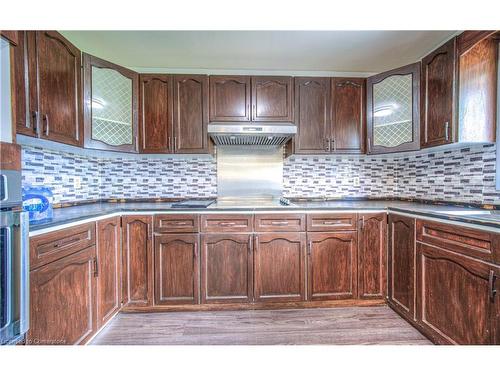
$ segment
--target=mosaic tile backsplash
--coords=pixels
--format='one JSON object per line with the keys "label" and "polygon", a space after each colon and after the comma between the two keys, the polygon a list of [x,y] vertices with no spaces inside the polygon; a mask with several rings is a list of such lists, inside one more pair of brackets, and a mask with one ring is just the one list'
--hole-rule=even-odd
{"label": "mosaic tile backsplash", "polygon": [[143,158],[139,156],[135,159],[125,158],[108,158],[86,157],[69,153],[56,151],[29,146],[22,146],[23,184],[40,185],[50,187],[53,191],[55,203],[60,203],[86,200],[120,198],[161,198],[208,197],[216,196],[216,162],[210,158],[160,159]]}
{"label": "mosaic tile backsplash", "polygon": [[[340,155],[324,156],[292,156],[284,161],[284,195],[288,197],[335,198],[413,198],[431,200],[491,204],[500,204],[500,192],[495,190],[495,145],[475,145],[438,151],[426,150],[411,153],[376,156],[361,155],[357,156]],[[127,198],[155,198],[214,197],[217,193],[216,162],[213,158],[191,157],[183,159],[147,158],[139,156],[132,158],[109,158],[89,157],[23,145],[23,184],[44,185],[53,189],[55,202],[60,203],[94,199]]]}

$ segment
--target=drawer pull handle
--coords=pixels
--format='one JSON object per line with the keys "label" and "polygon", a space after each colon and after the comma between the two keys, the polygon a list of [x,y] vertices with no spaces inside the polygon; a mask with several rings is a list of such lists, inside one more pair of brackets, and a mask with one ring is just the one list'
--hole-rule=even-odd
{"label": "drawer pull handle", "polygon": [[171,225],[179,226],[190,225],[188,222],[171,222]]}
{"label": "drawer pull handle", "polygon": [[281,226],[285,226],[289,224],[289,222],[287,221],[274,221],[270,223],[273,225]]}
{"label": "drawer pull handle", "polygon": [[54,243],[54,247],[57,248],[70,244],[76,242],[80,240],[80,237],[73,237],[63,241],[63,240]]}

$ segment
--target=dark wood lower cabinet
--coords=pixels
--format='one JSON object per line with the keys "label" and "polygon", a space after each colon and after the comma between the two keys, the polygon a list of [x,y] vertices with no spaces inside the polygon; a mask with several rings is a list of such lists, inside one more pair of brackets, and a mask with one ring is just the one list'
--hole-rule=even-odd
{"label": "dark wood lower cabinet", "polygon": [[435,342],[445,344],[499,344],[500,312],[500,303],[494,291],[496,279],[500,277],[500,267],[440,248],[420,243],[417,243],[417,301],[416,310],[417,322],[428,336],[432,337]]}
{"label": "dark wood lower cabinet", "polygon": [[306,243],[306,233],[260,233],[255,235],[254,260],[255,264],[254,268],[255,272],[254,277],[254,299],[256,302],[271,301],[300,301],[305,300],[305,265]]}
{"label": "dark wood lower cabinet", "polygon": [[408,217],[393,214],[389,214],[388,278],[388,302],[391,307],[403,316],[410,320],[414,320],[415,308],[414,276],[415,268],[415,219]]}
{"label": "dark wood lower cabinet", "polygon": [[122,300],[124,305],[133,306],[148,306],[152,304],[153,296],[153,270],[152,229],[153,223],[152,216],[146,215],[132,215],[122,217],[122,233],[123,241],[122,256],[123,260],[122,273]]}
{"label": "dark wood lower cabinet", "polygon": [[82,344],[89,340],[95,332],[97,327],[96,310],[96,279],[95,274],[96,248],[93,246],[80,251],[40,267],[30,272],[30,328],[27,334],[27,343],[31,345],[36,344],[63,344],[67,345]]}
{"label": "dark wood lower cabinet", "polygon": [[105,324],[121,307],[121,237],[120,216],[102,220],[97,222],[97,318],[99,327]]}
{"label": "dark wood lower cabinet", "polygon": [[356,298],[357,294],[357,232],[308,233],[308,272],[307,276],[308,282],[307,295],[309,300],[321,300],[344,299]]}
{"label": "dark wood lower cabinet", "polygon": [[383,213],[363,214],[359,216],[359,223],[360,227],[359,234],[358,257],[358,292],[359,298],[367,299],[374,298],[385,298],[387,291],[387,279],[386,275],[387,271],[387,220],[387,216],[385,212]]}
{"label": "dark wood lower cabinet", "polygon": [[251,234],[208,234],[201,237],[202,258],[201,275],[201,303],[247,302],[251,302],[253,298],[253,256],[252,245],[253,243]]}
{"label": "dark wood lower cabinet", "polygon": [[199,234],[167,234],[165,235],[155,235],[154,241],[155,245],[154,267],[155,279],[155,304],[160,305],[183,304],[199,304]]}

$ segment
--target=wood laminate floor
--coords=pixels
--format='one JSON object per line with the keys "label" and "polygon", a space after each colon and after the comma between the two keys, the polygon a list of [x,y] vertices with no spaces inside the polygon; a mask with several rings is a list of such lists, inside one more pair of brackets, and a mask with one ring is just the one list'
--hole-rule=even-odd
{"label": "wood laminate floor", "polygon": [[119,313],[90,343],[96,345],[166,345],[170,344],[181,345],[227,345],[240,344],[245,345],[308,344],[431,344],[428,340],[387,306],[368,307],[328,308],[282,310],[210,311],[154,313]]}

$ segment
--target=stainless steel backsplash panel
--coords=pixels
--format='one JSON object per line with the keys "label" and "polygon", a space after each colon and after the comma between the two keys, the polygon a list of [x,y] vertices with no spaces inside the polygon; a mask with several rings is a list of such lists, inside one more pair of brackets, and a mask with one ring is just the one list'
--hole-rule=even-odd
{"label": "stainless steel backsplash panel", "polygon": [[218,146],[217,151],[217,169],[218,199],[251,198],[255,199],[270,198],[277,198],[282,195],[283,187],[283,147],[275,147],[271,148],[258,146],[249,147],[227,146]]}

